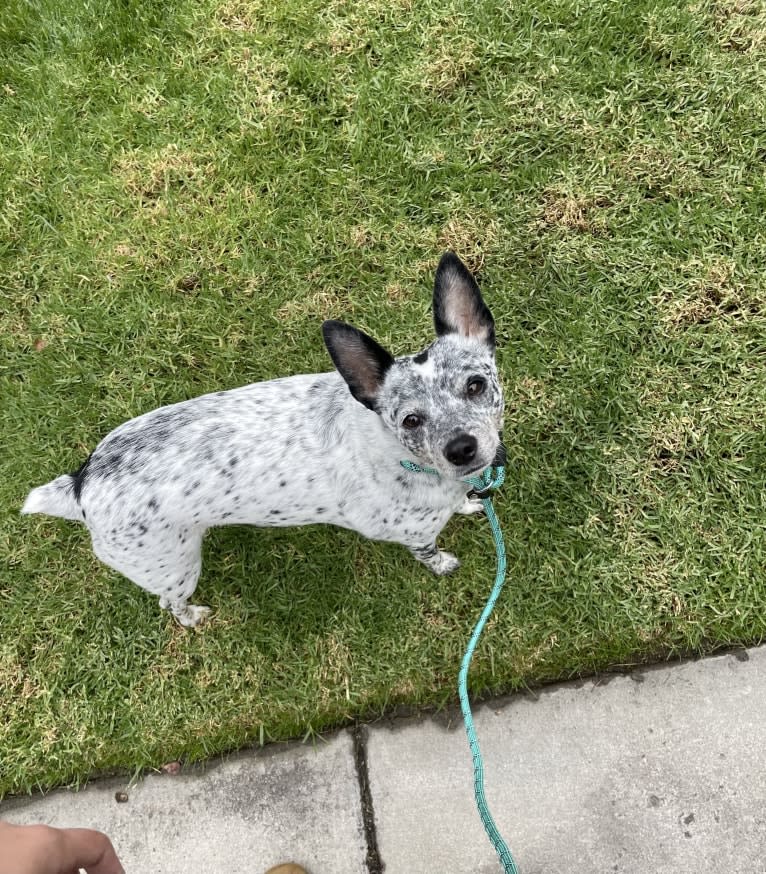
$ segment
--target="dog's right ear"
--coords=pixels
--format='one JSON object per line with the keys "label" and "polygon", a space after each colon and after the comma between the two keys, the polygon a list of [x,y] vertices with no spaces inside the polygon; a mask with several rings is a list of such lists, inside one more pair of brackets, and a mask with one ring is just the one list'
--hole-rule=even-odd
{"label": "dog's right ear", "polygon": [[441,258],[436,271],[433,298],[433,309],[435,330],[438,337],[452,332],[468,338],[475,338],[495,348],[495,333],[493,317],[483,300],[477,283],[468,269],[454,252],[446,252]]}
{"label": "dog's right ear", "polygon": [[374,340],[361,331],[340,321],[328,320],[323,323],[322,330],[325,343],[335,366],[348,385],[353,397],[370,409],[374,410],[376,398],[388,370],[394,361],[393,357]]}

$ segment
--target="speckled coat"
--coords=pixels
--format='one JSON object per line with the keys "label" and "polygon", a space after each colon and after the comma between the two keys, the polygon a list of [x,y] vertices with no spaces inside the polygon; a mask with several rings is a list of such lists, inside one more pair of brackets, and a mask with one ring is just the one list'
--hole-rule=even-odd
{"label": "speckled coat", "polygon": [[[100,559],[152,594],[184,625],[196,625],[209,609],[188,603],[200,574],[202,537],[208,527],[229,524],[288,526],[324,522],[352,529],[369,538],[402,544],[438,575],[458,568],[457,558],[437,548],[435,539],[454,512],[476,512],[482,505],[467,497],[467,485],[460,479],[491,464],[500,445],[502,395],[494,359],[494,323],[471,274],[453,253],[444,254],[434,281],[434,316],[437,338],[429,348],[416,355],[394,359],[365,333],[340,322],[325,322],[322,330],[337,372],[287,377],[203,396],[149,412],[123,424],[107,435],[77,472],[63,475],[31,492],[21,512],[46,513],[83,522],[91,532],[94,552]],[[437,469],[440,477],[406,471],[399,463],[406,458]]]}

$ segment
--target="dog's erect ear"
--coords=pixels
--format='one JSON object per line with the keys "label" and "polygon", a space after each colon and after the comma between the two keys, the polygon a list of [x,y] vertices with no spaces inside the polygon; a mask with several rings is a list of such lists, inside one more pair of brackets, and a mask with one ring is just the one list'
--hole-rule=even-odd
{"label": "dog's erect ear", "polygon": [[494,319],[482,298],[477,283],[470,272],[454,252],[447,252],[441,258],[436,272],[433,299],[433,308],[435,331],[438,336],[450,333],[457,333],[462,336],[478,339],[494,347],[495,343]]}
{"label": "dog's erect ear", "polygon": [[339,321],[329,320],[323,323],[322,330],[325,343],[335,366],[348,385],[353,397],[370,409],[375,409],[375,401],[387,371],[393,363],[393,357],[374,340],[358,329]]}

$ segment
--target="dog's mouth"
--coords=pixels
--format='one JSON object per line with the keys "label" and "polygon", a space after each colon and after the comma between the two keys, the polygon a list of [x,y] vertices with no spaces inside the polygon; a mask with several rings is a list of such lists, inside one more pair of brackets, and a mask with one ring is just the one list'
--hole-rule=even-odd
{"label": "dog's mouth", "polygon": [[453,467],[453,476],[458,479],[472,476],[483,471],[489,467],[505,467],[507,459],[507,453],[504,444],[500,441],[493,457],[491,461],[484,460],[478,463],[475,460],[468,464],[458,467]]}
{"label": "dog's mouth", "polygon": [[482,464],[468,466],[456,471],[458,477],[460,478],[469,477],[486,469],[489,465],[486,463],[480,463]]}

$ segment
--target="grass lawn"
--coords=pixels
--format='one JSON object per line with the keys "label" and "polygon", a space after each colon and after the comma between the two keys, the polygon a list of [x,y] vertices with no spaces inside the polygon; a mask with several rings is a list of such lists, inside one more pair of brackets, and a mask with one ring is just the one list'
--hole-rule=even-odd
{"label": "grass lawn", "polygon": [[149,596],[96,561],[85,529],[71,522],[17,514],[28,488],[78,466],[103,435],[130,416],[201,393],[291,373],[330,369],[318,326],[325,316],[353,321],[398,354],[417,351],[432,337],[428,309],[433,270],[443,249],[453,247],[477,273],[498,325],[500,362],[507,392],[508,479],[495,503],[507,537],[510,581],[476,656],[470,687],[482,695],[633,663],[758,641],[766,637],[766,53],[766,8],[760,0],[636,0],[630,3],[570,0],[443,2],[425,0],[4,0],[0,16],[0,794],[206,756],[246,744],[307,735],[400,705],[439,706],[455,700],[458,661],[494,574],[490,532],[482,518],[457,518],[442,541],[464,561],[456,577],[436,580],[401,548],[367,542],[350,532],[318,527],[288,530],[216,529],[208,536],[197,602],[212,605],[215,619],[196,633],[183,630]]}

